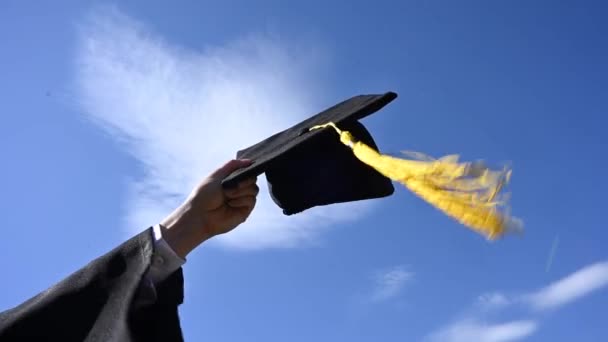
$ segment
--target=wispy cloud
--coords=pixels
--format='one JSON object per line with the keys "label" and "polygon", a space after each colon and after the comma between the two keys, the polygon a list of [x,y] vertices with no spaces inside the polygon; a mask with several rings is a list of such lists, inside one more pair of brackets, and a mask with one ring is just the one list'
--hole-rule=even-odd
{"label": "wispy cloud", "polygon": [[374,278],[374,288],[371,297],[372,301],[378,302],[379,301],[384,301],[398,296],[403,289],[407,282],[413,278],[413,273],[406,270],[405,266],[397,266],[377,272]]}
{"label": "wispy cloud", "polygon": [[608,286],[608,262],[600,262],[588,266],[540,290],[525,297],[528,302],[533,308],[541,310],[557,308],[590,294],[595,291]]}
{"label": "wispy cloud", "polygon": [[537,330],[538,326],[536,322],[532,320],[525,320],[513,321],[497,324],[490,324],[484,323],[474,320],[462,320],[451,324],[429,337],[427,341],[448,342],[507,342],[520,340],[532,334]]}
{"label": "wispy cloud", "polygon": [[498,292],[494,292],[490,293],[486,293],[481,295],[477,298],[477,306],[482,310],[495,310],[503,308],[511,304],[511,300],[505,294]]}
{"label": "wispy cloud", "polygon": [[[155,223],[177,206],[199,179],[235,155],[237,151],[279,131],[320,110],[318,103],[324,88],[318,62],[323,60],[324,52],[315,46],[298,46],[294,42],[288,45],[268,37],[250,36],[221,46],[209,47],[203,51],[194,51],[168,43],[143,25],[115,9],[104,8],[93,13],[82,26],[81,38],[77,61],[77,81],[80,103],[86,115],[97,123],[138,160],[143,169],[143,176],[131,183],[127,204],[129,234]],[[262,178],[260,183],[262,190],[256,210],[242,227],[215,240],[225,245],[241,248],[291,247],[314,241],[322,230],[339,222],[355,219],[366,211],[370,204],[360,202],[316,208],[295,216],[285,217],[268,196],[265,183]]]}
{"label": "wispy cloud", "polygon": [[515,306],[531,315],[540,311],[560,308],[594,292],[608,286],[608,262],[599,262],[585,267],[539,290],[511,296],[500,292],[492,292],[479,296],[473,306],[472,310],[467,311],[465,315],[449,323],[429,336],[428,341],[445,341],[449,342],[466,341],[514,341],[533,334],[538,328],[537,319],[530,319],[511,321],[504,323],[485,323],[490,312],[499,318],[501,312]]}

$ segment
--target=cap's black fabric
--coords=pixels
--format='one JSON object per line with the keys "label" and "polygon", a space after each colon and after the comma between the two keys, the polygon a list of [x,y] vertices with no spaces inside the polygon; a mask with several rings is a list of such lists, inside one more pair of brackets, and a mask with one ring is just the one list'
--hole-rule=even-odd
{"label": "cap's black fabric", "polygon": [[265,173],[268,181],[272,198],[287,216],[316,206],[344,202],[384,197],[392,194],[394,190],[391,181],[357,159],[349,148],[343,145],[336,136],[334,131],[324,129],[309,131],[312,126],[333,122],[343,129],[350,131],[356,137],[371,147],[377,148],[370,134],[358,120],[376,112],[396,98],[397,93],[389,92],[381,95],[359,95],[344,101],[295,125],[237,153],[237,158],[254,160],[253,164],[249,167],[238,170],[223,181],[224,186],[230,187],[245,179]]}

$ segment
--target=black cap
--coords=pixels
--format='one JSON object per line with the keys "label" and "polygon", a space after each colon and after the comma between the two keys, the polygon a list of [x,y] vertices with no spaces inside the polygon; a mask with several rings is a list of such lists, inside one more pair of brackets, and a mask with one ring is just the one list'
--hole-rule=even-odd
{"label": "black cap", "polygon": [[391,180],[385,177],[372,168],[358,160],[353,154],[352,150],[337,139],[335,131],[325,129],[309,130],[314,126],[333,122],[342,129],[349,131],[362,142],[377,150],[371,135],[358,120],[378,111],[397,97],[397,93],[389,92],[383,94],[354,96],[252,146],[237,152],[237,159],[251,159],[254,163],[250,166],[236,171],[222,181],[225,187],[231,187],[243,180],[265,173],[273,201],[288,215],[295,214],[316,206],[385,197],[395,192]]}

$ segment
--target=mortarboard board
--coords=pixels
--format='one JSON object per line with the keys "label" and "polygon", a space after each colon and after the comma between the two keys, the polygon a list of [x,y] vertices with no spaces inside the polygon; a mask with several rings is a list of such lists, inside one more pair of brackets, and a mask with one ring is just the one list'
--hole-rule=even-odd
{"label": "mortarboard board", "polygon": [[508,182],[511,174],[511,170],[492,171],[481,162],[461,163],[455,155],[434,159],[419,153],[412,153],[408,159],[397,158],[380,153],[371,135],[359,120],[378,111],[397,97],[396,93],[388,92],[383,94],[354,96],[252,146],[237,152],[237,158],[254,160],[253,165],[236,171],[223,180],[223,186],[230,187],[245,179],[265,173],[272,199],[288,216],[317,206],[390,196],[394,191],[392,181],[400,182],[417,195],[447,214],[490,239],[494,239],[509,231],[521,230],[521,223],[500,210],[506,203],[506,199],[498,194]]}
{"label": "mortarboard board", "polygon": [[366,129],[358,120],[374,113],[396,98],[397,94],[390,92],[380,95],[363,95],[352,97],[258,143],[252,146],[237,152],[237,158],[255,161],[251,166],[238,170],[224,180],[224,185],[229,187],[245,179],[265,173],[272,198],[286,215],[295,214],[316,206],[384,197],[392,194],[394,190],[391,180],[357,159],[349,148],[336,139],[335,133],[328,130],[309,130],[314,126],[327,123],[331,121],[352,132],[369,146],[376,148],[373,138]]}

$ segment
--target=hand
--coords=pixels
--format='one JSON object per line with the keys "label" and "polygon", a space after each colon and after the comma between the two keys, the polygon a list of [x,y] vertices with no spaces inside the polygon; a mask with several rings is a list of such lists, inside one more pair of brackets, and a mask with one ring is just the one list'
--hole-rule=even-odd
{"label": "hand", "polygon": [[196,187],[184,203],[166,218],[162,221],[163,235],[167,242],[179,256],[183,258],[204,241],[216,235],[227,233],[245,221],[253,210],[259,190],[256,184],[256,178],[243,181],[234,188],[228,189],[223,189],[221,181],[237,169],[251,165],[251,161],[243,160],[231,160],[206,178]]}

